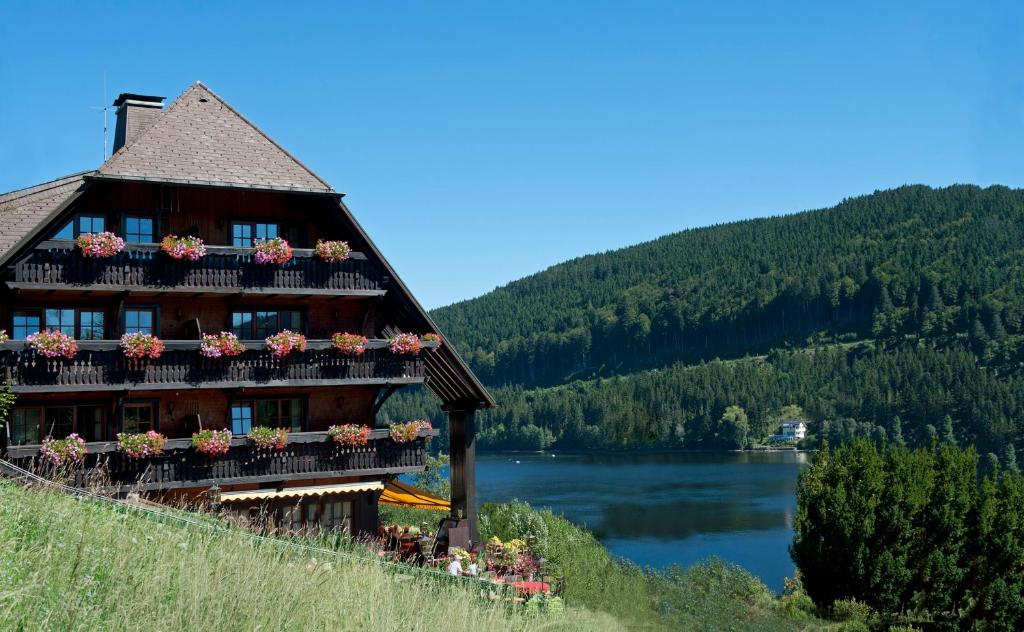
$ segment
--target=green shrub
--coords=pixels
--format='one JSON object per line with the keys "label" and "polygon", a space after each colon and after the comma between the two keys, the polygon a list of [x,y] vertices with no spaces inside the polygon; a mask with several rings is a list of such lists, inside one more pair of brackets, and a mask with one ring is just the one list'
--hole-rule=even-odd
{"label": "green shrub", "polygon": [[546,558],[549,554],[550,543],[547,523],[540,514],[532,510],[528,503],[514,501],[506,504],[486,503],[479,514],[478,528],[482,541],[486,541],[491,537],[495,536],[504,541],[516,538],[527,540],[531,537],[537,539],[532,548],[535,554]]}
{"label": "green shrub", "polygon": [[871,607],[866,604],[855,599],[842,599],[834,602],[830,609],[830,618],[836,621],[860,621],[865,623],[870,621],[874,613]]}

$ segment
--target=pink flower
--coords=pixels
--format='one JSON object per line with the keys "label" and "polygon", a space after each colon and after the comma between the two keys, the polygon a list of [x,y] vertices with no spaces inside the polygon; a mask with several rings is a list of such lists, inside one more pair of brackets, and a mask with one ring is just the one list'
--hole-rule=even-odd
{"label": "pink flower", "polygon": [[357,447],[366,445],[369,441],[371,431],[370,427],[359,424],[344,424],[340,425],[331,425],[327,432],[334,442],[344,446]]}
{"label": "pink flower", "polygon": [[125,333],[121,339],[121,347],[126,357],[135,359],[142,358],[156,359],[160,357],[165,349],[164,343],[158,338],[152,334],[136,333]]}
{"label": "pink flower", "polygon": [[45,357],[52,358],[63,357],[69,359],[73,359],[78,351],[77,344],[74,338],[57,330],[44,330],[27,336],[26,341],[36,352]]}
{"label": "pink flower", "polygon": [[204,334],[201,341],[200,348],[200,354],[209,358],[217,358],[223,356],[237,356],[245,351],[245,347],[234,333],[221,331],[219,334]]}
{"label": "pink flower", "polygon": [[231,444],[232,434],[227,428],[219,431],[215,430],[202,430],[192,435],[192,445],[198,451],[211,456],[216,456],[229,453]]}
{"label": "pink flower", "polygon": [[357,334],[343,333],[336,333],[331,337],[332,345],[336,348],[343,354],[357,356],[362,355],[365,351],[365,346],[368,340],[366,337]]}
{"label": "pink flower", "polygon": [[76,240],[77,245],[81,251],[83,256],[95,258],[106,258],[111,257],[121,252],[125,246],[124,240],[111,232],[108,231],[99,233],[88,233],[80,235]]}
{"label": "pink flower", "polygon": [[399,333],[389,339],[389,348],[392,353],[398,355],[417,355],[423,347],[421,340],[417,335],[410,333]]}
{"label": "pink flower", "polygon": [[338,262],[348,259],[352,251],[351,247],[344,241],[327,241],[319,240],[315,247],[316,254],[322,259],[329,262]]}
{"label": "pink flower", "polygon": [[254,258],[255,262],[262,265],[271,264],[283,264],[292,259],[293,253],[292,249],[288,242],[280,237],[258,242],[254,244]]}
{"label": "pink flower", "polygon": [[272,428],[260,426],[250,430],[248,437],[253,443],[257,449],[266,450],[284,450],[287,444],[288,429],[282,428]]}
{"label": "pink flower", "polygon": [[161,454],[167,438],[163,435],[155,431],[151,430],[144,433],[119,433],[117,437],[119,449],[125,453],[128,457],[134,460]]}
{"label": "pink flower", "polygon": [[201,259],[206,253],[205,245],[202,239],[192,236],[179,237],[175,235],[171,234],[163,239],[161,243],[161,250],[174,259],[179,260],[185,259],[193,261]]}
{"label": "pink flower", "polygon": [[294,350],[300,351],[304,351],[307,345],[307,341],[304,335],[286,330],[279,332],[279,333],[266,338],[265,341],[266,348],[269,349],[274,356],[280,358],[286,356]]}
{"label": "pink flower", "polygon": [[426,342],[435,343],[435,345],[431,351],[437,352],[441,348],[442,344],[442,340],[439,334],[435,333],[429,333],[422,336],[422,341]]}
{"label": "pink flower", "polygon": [[73,432],[67,438],[55,440],[51,437],[47,437],[40,448],[40,457],[55,466],[61,466],[67,464],[73,464],[81,462],[87,452],[85,441]]}
{"label": "pink flower", "polygon": [[432,429],[431,424],[425,420],[415,420],[405,423],[401,423],[391,424],[389,428],[389,434],[392,440],[398,443],[404,443],[412,441],[418,438],[421,430],[428,430]]}

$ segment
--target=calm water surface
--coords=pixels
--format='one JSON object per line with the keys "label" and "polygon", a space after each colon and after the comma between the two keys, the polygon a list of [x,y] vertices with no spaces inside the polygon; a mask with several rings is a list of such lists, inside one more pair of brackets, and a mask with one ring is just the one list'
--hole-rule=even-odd
{"label": "calm water surface", "polygon": [[613,553],[642,565],[662,568],[670,564],[688,565],[713,555],[739,564],[761,578],[772,590],[781,591],[783,579],[795,570],[786,549],[791,541],[797,475],[809,461],[809,455],[791,452],[760,452],[752,453],[673,453],[594,455],[506,454],[477,455],[477,477],[479,502],[504,502],[514,499],[548,507],[593,531]]}

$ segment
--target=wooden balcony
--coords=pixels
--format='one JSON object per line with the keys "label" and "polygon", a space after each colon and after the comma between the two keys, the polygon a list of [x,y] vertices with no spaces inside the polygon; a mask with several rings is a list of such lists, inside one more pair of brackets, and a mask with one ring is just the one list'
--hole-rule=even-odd
{"label": "wooden balcony", "polygon": [[419,438],[406,443],[394,443],[386,429],[374,429],[368,445],[356,448],[338,446],[325,432],[290,433],[287,446],[283,451],[256,450],[244,435],[233,437],[231,450],[224,456],[210,457],[191,448],[191,439],[169,439],[162,455],[136,460],[131,459],[118,450],[116,442],[88,442],[84,463],[58,473],[39,461],[39,445],[8,446],[6,458],[17,466],[51,476],[70,477],[67,484],[78,487],[99,487],[109,489],[161,490],[231,484],[303,480],[331,477],[383,475],[422,471],[426,465],[426,439],[437,435],[437,430],[422,431]]}
{"label": "wooden balcony", "polygon": [[14,392],[98,391],[132,389],[159,390],[168,389],[282,386],[393,385],[422,383],[426,377],[423,356],[397,356],[389,352],[386,340],[370,340],[363,356],[344,356],[333,348],[328,340],[309,340],[306,352],[294,352],[283,358],[276,358],[264,348],[264,341],[243,341],[248,349],[239,356],[210,359],[199,355],[199,341],[165,341],[165,350],[159,359],[133,360],[125,357],[117,340],[78,341],[79,351],[74,359],[49,359],[38,355],[21,340],[0,344],[0,377],[12,381]]}
{"label": "wooden balcony", "polygon": [[94,292],[135,290],[151,292],[182,292],[198,294],[255,294],[380,296],[385,293],[386,278],[380,268],[369,261],[363,253],[353,252],[348,260],[332,263],[318,259],[312,249],[293,249],[294,258],[284,265],[260,265],[253,261],[253,249],[206,245],[207,254],[198,261],[175,260],[160,251],[158,244],[132,244],[116,256],[104,259],[84,258],[78,251],[73,241],[52,240],[42,243],[13,266],[13,277],[6,280],[9,287],[26,290],[68,289]]}

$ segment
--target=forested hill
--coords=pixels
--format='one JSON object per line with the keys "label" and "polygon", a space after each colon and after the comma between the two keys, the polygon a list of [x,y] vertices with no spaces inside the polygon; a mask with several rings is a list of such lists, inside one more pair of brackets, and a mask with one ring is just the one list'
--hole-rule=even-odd
{"label": "forested hill", "polygon": [[1021,332],[1024,296],[1024,190],[960,185],[939,189],[909,186],[849,199],[832,208],[684,231],[631,247],[568,261],[479,297],[435,310],[435,318],[488,385],[547,386],[579,379],[622,374],[683,361],[688,363],[762,353],[771,349],[869,338],[900,345],[909,337],[967,345],[989,364],[1004,366],[1015,363],[1018,345],[1008,342]]}

